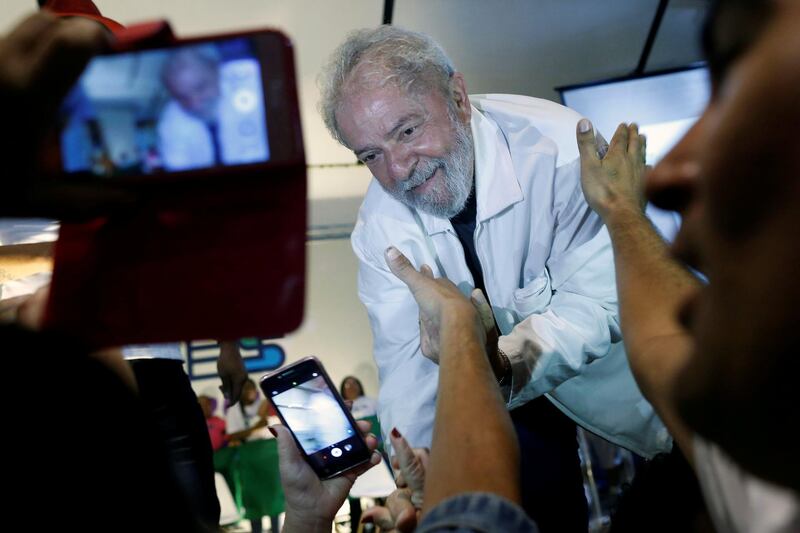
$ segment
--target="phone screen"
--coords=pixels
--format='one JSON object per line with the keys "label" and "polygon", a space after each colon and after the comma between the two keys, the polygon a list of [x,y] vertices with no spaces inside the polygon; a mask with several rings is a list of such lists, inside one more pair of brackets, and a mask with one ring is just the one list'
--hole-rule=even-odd
{"label": "phone screen", "polygon": [[60,117],[60,153],[62,170],[68,174],[82,173],[111,178],[200,170],[268,162],[271,157],[265,101],[265,78],[282,74],[270,71],[259,51],[259,42],[252,36],[195,43],[172,47],[98,56],[92,60],[62,105]]}
{"label": "phone screen", "polygon": [[330,477],[370,459],[370,452],[331,386],[320,364],[314,359],[304,359],[298,363],[263,379],[261,383],[262,390],[271,400],[283,421],[292,432],[312,467],[322,477]]}

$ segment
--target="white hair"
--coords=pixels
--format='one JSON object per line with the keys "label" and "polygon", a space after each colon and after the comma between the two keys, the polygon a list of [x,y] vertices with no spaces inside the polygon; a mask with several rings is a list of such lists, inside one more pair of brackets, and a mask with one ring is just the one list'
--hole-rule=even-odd
{"label": "white hair", "polygon": [[335,114],[343,99],[351,75],[358,67],[359,81],[379,87],[391,84],[414,95],[432,89],[439,90],[447,99],[448,105],[452,106],[450,81],[456,69],[441,47],[430,36],[389,25],[385,25],[374,29],[355,30],[334,52],[318,78],[322,98],[318,106],[329,132],[341,143],[346,145],[339,130]]}

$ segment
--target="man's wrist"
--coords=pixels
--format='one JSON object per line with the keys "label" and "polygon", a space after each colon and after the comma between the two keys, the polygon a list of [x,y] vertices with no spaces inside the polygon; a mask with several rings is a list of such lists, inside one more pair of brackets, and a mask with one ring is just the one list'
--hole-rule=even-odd
{"label": "man's wrist", "polygon": [[448,308],[442,313],[442,317],[439,325],[441,342],[444,346],[444,336],[450,336],[456,338],[464,337],[464,339],[472,337],[479,342],[485,342],[485,336],[479,316],[473,306],[467,302],[467,305],[454,305]]}
{"label": "man's wrist", "polygon": [[626,202],[620,202],[612,206],[607,207],[603,212],[601,217],[609,228],[620,226],[625,226],[629,224],[633,221],[639,221],[646,218],[643,209],[636,205]]}

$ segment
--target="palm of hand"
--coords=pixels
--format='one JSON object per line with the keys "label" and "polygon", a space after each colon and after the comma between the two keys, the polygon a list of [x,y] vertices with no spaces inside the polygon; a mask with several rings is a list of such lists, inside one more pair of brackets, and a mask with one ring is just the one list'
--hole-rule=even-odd
{"label": "palm of hand", "polygon": [[634,124],[629,125],[621,124],[616,131],[606,154],[601,160],[597,153],[594,137],[591,133],[578,133],[578,140],[581,156],[581,184],[586,200],[595,211],[604,216],[616,208],[624,208],[642,210],[646,204],[643,192],[643,178],[645,171],[646,138],[638,133],[638,127]]}

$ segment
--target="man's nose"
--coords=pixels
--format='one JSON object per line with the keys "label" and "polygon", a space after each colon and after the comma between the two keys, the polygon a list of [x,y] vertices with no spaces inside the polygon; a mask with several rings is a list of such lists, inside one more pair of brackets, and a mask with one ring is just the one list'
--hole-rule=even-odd
{"label": "man's nose", "polygon": [[402,145],[391,149],[386,152],[387,156],[387,164],[391,179],[395,181],[404,181],[408,179],[413,172],[416,166],[417,160],[412,151]]}
{"label": "man's nose", "polygon": [[678,143],[648,174],[646,178],[646,195],[651,202],[659,207],[681,213],[685,213],[694,198],[700,175],[699,159],[697,155],[701,149],[701,131],[703,127],[700,120],[686,134]]}
{"label": "man's nose", "polygon": [[698,196],[698,188],[701,177],[701,169],[698,156],[709,147],[703,145],[704,115],[686,134],[646,177],[646,194],[652,203],[662,208],[678,212],[682,215],[681,227],[671,246],[673,256],[696,269],[702,269],[698,245],[698,231],[700,227],[701,200]]}

